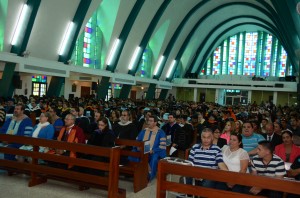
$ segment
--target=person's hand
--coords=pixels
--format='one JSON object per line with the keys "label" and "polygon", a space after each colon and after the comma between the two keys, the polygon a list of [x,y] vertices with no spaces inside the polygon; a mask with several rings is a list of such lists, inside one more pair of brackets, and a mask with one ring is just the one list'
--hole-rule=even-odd
{"label": "person's hand", "polygon": [[56,154],[61,155],[65,152],[63,151],[65,150],[57,149],[55,151]]}
{"label": "person's hand", "polygon": [[300,174],[295,170],[291,169],[287,171],[287,173],[288,177],[294,177],[298,174]]}
{"label": "person's hand", "polygon": [[153,154],[153,150],[150,150],[150,154]]}
{"label": "person's hand", "polygon": [[262,189],[258,187],[252,187],[249,192],[255,195],[257,195],[260,191],[261,193]]}
{"label": "person's hand", "polygon": [[232,187],[236,184],[230,183],[225,184],[230,188],[234,188]]}

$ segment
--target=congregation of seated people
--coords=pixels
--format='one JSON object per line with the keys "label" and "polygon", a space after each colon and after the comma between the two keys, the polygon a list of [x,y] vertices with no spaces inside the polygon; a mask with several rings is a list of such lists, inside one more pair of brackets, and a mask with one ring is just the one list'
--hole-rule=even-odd
{"label": "congregation of seated people", "polygon": [[[270,102],[263,103],[259,105],[255,103],[246,105],[224,106],[213,103],[208,103],[177,101],[173,98],[149,101],[141,100],[134,101],[129,99],[124,100],[112,98],[108,101],[98,100],[93,97],[64,99],[64,97],[36,97],[14,96],[14,98],[1,98],[0,111],[0,133],[7,134],[51,139],[62,141],[108,147],[114,147],[116,138],[150,142],[149,163],[149,182],[156,177],[158,161],[167,156],[189,159],[195,166],[281,178],[287,176],[299,179],[300,175],[299,163],[300,149],[300,112],[298,108],[286,106],[276,106]],[[253,194],[261,194],[274,197],[281,195],[276,192],[270,192],[255,187],[247,188],[233,184],[227,184],[204,180],[198,180],[195,184],[209,187]],[[76,153],[61,151],[54,148],[42,148],[40,152],[51,152],[72,157],[83,157]],[[0,145],[23,149],[33,149],[29,146],[8,144],[3,141]],[[31,161],[20,156],[5,155],[4,157],[11,160]],[[261,169],[262,166],[269,167],[271,171],[267,173]],[[290,167],[285,169],[285,164]],[[190,150],[189,154],[185,151]]]}

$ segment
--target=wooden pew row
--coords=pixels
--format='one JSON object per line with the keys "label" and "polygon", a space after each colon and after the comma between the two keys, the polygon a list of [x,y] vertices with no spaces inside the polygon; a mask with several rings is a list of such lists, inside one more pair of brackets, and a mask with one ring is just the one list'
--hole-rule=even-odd
{"label": "wooden pew row", "polygon": [[[148,162],[149,154],[144,154],[144,142],[140,142],[135,140],[131,140],[117,139],[115,143],[123,148],[122,150],[121,148],[121,158],[122,156],[126,158],[130,156],[141,159],[138,161],[140,162],[133,162],[131,161],[124,165],[120,165],[120,174],[125,174],[125,176],[133,176],[133,183],[134,191],[135,193],[147,187],[148,183]],[[140,152],[133,152],[131,148],[133,147],[137,147],[139,151]]]}
{"label": "wooden pew row", "polygon": [[247,186],[254,186],[272,190],[295,194],[300,194],[299,188],[300,182],[295,180],[274,178],[262,176],[257,176],[249,174],[218,170],[196,167],[179,164],[171,163],[166,160],[161,160],[158,165],[157,188],[157,198],[166,198],[166,191],[170,191],[185,194],[208,197],[237,197],[241,198],[252,197],[260,197],[251,195],[237,193],[229,191],[220,190],[198,186],[189,185],[172,181],[168,181],[166,177],[170,174],[189,177],[207,179],[217,181],[239,184]]}
{"label": "wooden pew row", "polygon": [[[124,198],[126,197],[126,190],[118,188],[119,182],[119,169],[120,147],[106,148],[88,145],[71,143],[28,137],[0,134],[0,141],[12,143],[12,142],[27,145],[33,145],[33,151],[28,151],[12,148],[4,147],[0,147],[0,152],[6,154],[10,154],[22,156],[26,156],[32,158],[31,163],[14,161],[2,159],[0,161],[0,169],[4,169],[13,170],[30,173],[30,180],[28,186],[30,187],[46,182],[48,178],[74,183],[80,185],[97,187],[108,191],[108,197],[111,198],[119,197]],[[77,158],[72,158],[68,156],[63,156],[38,152],[40,146],[76,152],[79,152],[83,154],[90,154],[94,156],[107,157],[109,162],[103,162]],[[99,175],[88,174],[67,169],[56,168],[43,165],[38,163],[38,159],[66,164],[74,166],[79,166],[83,169],[90,168],[107,172],[109,174]]]}

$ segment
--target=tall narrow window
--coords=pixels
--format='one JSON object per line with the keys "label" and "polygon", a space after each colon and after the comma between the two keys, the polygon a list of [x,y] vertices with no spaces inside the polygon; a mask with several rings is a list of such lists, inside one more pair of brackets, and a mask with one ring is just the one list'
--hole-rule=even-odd
{"label": "tall narrow window", "polygon": [[263,74],[261,75],[265,76],[269,76],[269,72],[271,67],[271,63],[272,47],[272,35],[268,34],[267,38],[264,53],[265,51],[265,55],[263,67]]}
{"label": "tall narrow window", "polygon": [[257,42],[257,38],[258,34],[256,33],[246,33],[245,51],[244,58],[244,70],[243,75],[248,75],[252,76],[256,75],[255,72],[256,54]]}
{"label": "tall narrow window", "polygon": [[[281,49],[280,56],[279,65],[279,69],[278,76],[280,77],[284,77],[286,72],[287,67],[286,65],[287,59],[287,55],[286,51],[282,48]],[[286,75],[290,75],[292,74],[288,74]]]}
{"label": "tall narrow window", "polygon": [[102,32],[98,25],[97,12],[98,11],[96,11],[87,23],[83,31],[76,42],[76,44],[75,48],[73,52],[72,61],[75,65],[91,68],[98,69],[100,69],[101,65],[101,59],[102,37]]}
{"label": "tall narrow window", "polygon": [[220,54],[221,56],[220,51],[221,46],[220,46],[215,50],[214,55],[213,62],[212,75],[216,75],[220,74]]}
{"label": "tall narrow window", "polygon": [[151,69],[155,69],[151,67],[152,63],[152,51],[149,45],[147,45],[147,46],[144,50],[141,61],[140,60],[139,65],[136,76],[144,77],[148,77],[149,78],[153,72]]}
{"label": "tall narrow window", "polygon": [[237,66],[236,63],[236,51],[237,39],[236,35],[232,37],[230,37],[229,49],[229,53],[228,74],[232,75],[235,74],[236,66]]}

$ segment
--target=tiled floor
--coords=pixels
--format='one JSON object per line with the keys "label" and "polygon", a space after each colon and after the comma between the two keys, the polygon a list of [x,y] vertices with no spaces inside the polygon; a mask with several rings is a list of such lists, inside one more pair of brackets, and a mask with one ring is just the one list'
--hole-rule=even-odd
{"label": "tiled floor", "polygon": [[[73,184],[69,184],[49,179],[47,183],[38,185],[33,187],[26,187],[30,176],[23,175],[21,174],[12,176],[8,176],[5,172],[1,171],[0,176],[0,197],[7,195],[7,197],[37,198],[62,198],[60,197],[69,198],[73,198],[98,197],[107,197],[106,192],[99,189],[91,188],[89,190],[81,191],[78,190],[78,186]],[[120,187],[126,189],[126,197],[135,198],[142,198],[146,197],[152,198],[156,197],[156,182],[155,180],[150,183],[147,188],[137,193],[133,193],[133,187],[132,182],[128,181],[123,181],[121,180],[119,185]]]}
{"label": "tiled floor", "polygon": [[[29,176],[21,174],[12,176],[7,176],[6,172],[0,170],[0,197],[11,197],[34,198],[91,198],[107,197],[107,193],[104,191],[99,189],[91,188],[89,190],[81,191],[78,190],[78,186],[73,184],[68,184],[64,182],[60,182],[55,180],[50,180],[46,183],[42,184],[32,187],[27,187]],[[148,184],[148,187],[141,191],[137,193],[133,193],[133,186],[132,182],[128,181],[120,180],[119,184],[120,188],[126,189],[126,197],[131,198],[156,198],[156,180],[154,180]],[[170,198],[174,198],[174,195],[169,194],[167,197]]]}

